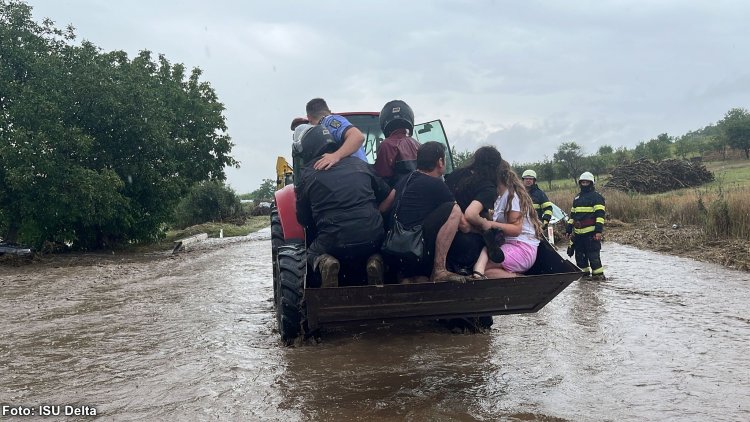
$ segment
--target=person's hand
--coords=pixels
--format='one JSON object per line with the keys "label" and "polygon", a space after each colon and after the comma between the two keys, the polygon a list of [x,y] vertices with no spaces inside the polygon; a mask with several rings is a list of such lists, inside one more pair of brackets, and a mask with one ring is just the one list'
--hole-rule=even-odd
{"label": "person's hand", "polygon": [[597,241],[601,241],[602,239],[602,233],[598,233],[598,232],[594,234],[593,239]]}
{"label": "person's hand", "polygon": [[548,230],[549,224],[549,223],[545,221],[544,223],[543,221],[542,227],[541,225],[542,230],[546,232]]}
{"label": "person's hand", "polygon": [[329,169],[333,166],[340,161],[340,158],[334,154],[327,153],[322,155],[322,157],[315,163],[314,168],[317,170],[325,170]]}
{"label": "person's hand", "polygon": [[567,233],[567,231],[564,235],[566,239],[569,239],[571,237],[571,233]]}

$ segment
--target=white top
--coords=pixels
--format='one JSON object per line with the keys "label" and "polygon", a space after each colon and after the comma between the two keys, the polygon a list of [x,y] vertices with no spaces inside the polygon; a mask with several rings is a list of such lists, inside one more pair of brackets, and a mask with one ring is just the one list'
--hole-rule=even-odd
{"label": "white top", "polygon": [[[536,236],[534,227],[530,217],[527,215],[522,217],[522,230],[520,234],[514,237],[506,236],[505,240],[514,240],[526,243],[536,247],[540,242]],[[494,221],[502,223],[508,223],[505,213],[505,209],[508,201],[509,192],[507,189],[502,195],[497,198],[494,207],[494,213],[493,217]],[[514,195],[511,205],[511,211],[521,212],[520,202],[518,196]],[[531,212],[535,212],[533,209]]]}

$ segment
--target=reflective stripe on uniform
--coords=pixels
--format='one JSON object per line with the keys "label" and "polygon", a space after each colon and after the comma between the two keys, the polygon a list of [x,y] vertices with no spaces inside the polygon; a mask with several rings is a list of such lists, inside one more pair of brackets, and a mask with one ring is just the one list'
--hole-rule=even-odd
{"label": "reflective stripe on uniform", "polygon": [[595,207],[573,207],[572,209],[572,213],[592,213],[595,211]]}
{"label": "reflective stripe on uniform", "polygon": [[579,228],[574,228],[574,233],[577,234],[584,234],[592,232],[596,229],[595,228],[594,226],[587,226],[589,227]]}
{"label": "reflective stripe on uniform", "polygon": [[605,219],[601,217],[597,217],[596,219],[596,223],[599,224],[603,224],[605,223]]}
{"label": "reflective stripe on uniform", "polygon": [[602,274],[604,273],[604,269],[603,266],[601,267],[596,269],[592,269],[591,273],[593,274],[591,275],[597,275]]}
{"label": "reflective stripe on uniform", "polygon": [[597,204],[593,206],[593,211],[602,210],[600,211],[605,211],[605,207],[606,206]]}
{"label": "reflective stripe on uniform", "polygon": [[552,202],[545,202],[540,205],[540,208],[545,208],[552,207]]}

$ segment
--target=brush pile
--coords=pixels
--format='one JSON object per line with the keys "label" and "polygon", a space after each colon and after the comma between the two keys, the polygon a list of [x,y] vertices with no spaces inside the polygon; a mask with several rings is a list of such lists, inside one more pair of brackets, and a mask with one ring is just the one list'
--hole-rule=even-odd
{"label": "brush pile", "polygon": [[654,162],[648,159],[640,159],[617,167],[612,170],[610,180],[603,187],[629,192],[635,192],[648,194],[665,192],[677,189],[701,185],[714,180],[714,175],[701,163],[675,159],[671,159]]}

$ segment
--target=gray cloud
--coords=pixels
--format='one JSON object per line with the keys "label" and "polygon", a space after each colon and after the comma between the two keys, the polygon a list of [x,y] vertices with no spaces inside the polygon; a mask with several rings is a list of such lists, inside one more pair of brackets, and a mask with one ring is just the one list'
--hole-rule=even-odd
{"label": "gray cloud", "polygon": [[273,178],[276,156],[289,156],[289,121],[303,114],[305,101],[322,95],[336,111],[377,110],[387,101],[398,97],[412,104],[418,121],[441,118],[453,143],[461,151],[489,143],[497,145],[509,161],[531,161],[550,156],[560,142],[575,140],[591,153],[603,144],[631,146],[664,132],[677,135],[719,120],[730,107],[746,107],[750,82],[750,55],[745,54],[750,28],[746,23],[750,4],[741,1],[687,2],[674,0],[543,2],[480,1],[468,2],[458,0],[357,2],[318,1],[314,4],[288,0],[269,2],[142,1],[32,0],[37,20],[48,16],[62,25],[72,22],[80,36],[107,50],[122,49],[133,55],[143,48],[166,55],[170,61],[201,68],[225,105],[229,131],[236,145],[233,155],[242,162],[241,170],[228,169],[228,181],[239,193],[254,190],[263,178]]}

